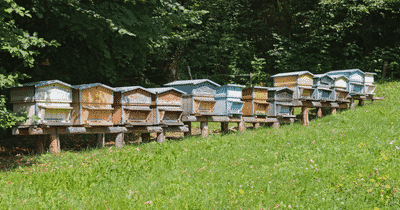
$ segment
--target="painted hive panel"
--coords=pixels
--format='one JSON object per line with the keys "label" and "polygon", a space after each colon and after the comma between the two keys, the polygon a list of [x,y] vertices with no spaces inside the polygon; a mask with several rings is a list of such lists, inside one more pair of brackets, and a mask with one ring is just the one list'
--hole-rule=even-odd
{"label": "painted hive panel", "polygon": [[335,80],[334,85],[336,87],[342,88],[346,89],[347,87],[347,82],[344,78],[340,78],[340,79]]}
{"label": "painted hive panel", "polygon": [[151,102],[151,94],[141,89],[136,89],[131,91],[123,93],[123,95],[122,102],[125,104],[150,104]]}
{"label": "painted hive panel", "polygon": [[226,105],[227,101],[226,98],[219,98],[216,100],[216,104],[214,110],[214,114],[219,115],[226,115],[227,113],[227,103]]}
{"label": "painted hive panel", "polygon": [[173,91],[167,91],[169,92],[165,92],[159,95],[158,103],[164,105],[182,105],[182,99],[181,95],[183,94]]}
{"label": "painted hive panel", "polygon": [[330,99],[330,97],[332,92],[330,91],[324,90],[320,90],[320,95],[321,93],[320,98],[325,99]]}
{"label": "painted hive panel", "polygon": [[104,87],[98,86],[94,87],[81,90],[81,102],[85,103],[100,104],[112,104],[113,102],[113,90],[108,89]]}
{"label": "painted hive panel", "polygon": [[274,86],[277,87],[283,87],[292,86],[296,84],[297,82],[297,76],[287,76],[285,77],[274,77]]}
{"label": "painted hive panel", "polygon": [[233,88],[229,87],[227,91],[227,97],[232,98],[240,98],[238,99],[242,98],[242,90],[239,88]]}
{"label": "painted hive panel", "polygon": [[254,115],[266,115],[268,111],[269,105],[270,104],[264,101],[266,100],[254,100],[254,108],[253,106],[254,111]]}
{"label": "painted hive panel", "polygon": [[242,91],[242,99],[251,99],[253,96],[253,90],[252,88],[248,88]]}
{"label": "painted hive panel", "polygon": [[256,89],[255,87],[254,92],[254,99],[262,100],[262,99],[266,100],[267,98],[267,91],[268,93],[267,89]]}
{"label": "painted hive panel", "polygon": [[22,88],[12,88],[10,91],[10,99],[11,103],[20,102],[27,101],[25,102],[34,101],[34,97],[35,91],[34,87],[24,87]]}
{"label": "painted hive panel", "polygon": [[313,79],[312,75],[308,74],[304,74],[304,75],[299,76],[298,80],[298,84],[301,85],[308,86],[312,86],[313,84]]}
{"label": "painted hive panel", "polygon": [[372,84],[374,83],[374,76],[372,75],[367,74],[365,77],[365,83]]}
{"label": "painted hive panel", "polygon": [[228,106],[229,114],[240,114],[242,113],[243,103],[240,103],[232,101],[228,101]]}
{"label": "painted hive panel", "polygon": [[124,118],[126,123],[141,122],[145,122],[150,120],[151,116],[151,112],[150,110],[148,111],[128,110],[124,110]]}
{"label": "painted hive panel", "polygon": [[314,91],[313,89],[303,89],[302,93],[301,94],[301,98],[312,98],[312,95]]}
{"label": "painted hive panel", "polygon": [[362,74],[359,72],[354,72],[354,73],[350,75],[349,79],[351,80],[349,81],[356,82],[360,82],[360,83],[364,82]]}
{"label": "painted hive panel", "polygon": [[112,121],[114,125],[118,125],[122,124],[122,115],[121,111],[122,113],[121,105],[118,105],[113,107],[114,109],[112,113]]}
{"label": "painted hive panel", "polygon": [[373,94],[376,86],[372,85],[368,85],[366,89],[366,90],[368,94]]}
{"label": "painted hive panel", "polygon": [[36,88],[36,99],[37,101],[41,101],[68,102],[72,102],[72,89],[69,87],[65,86],[61,84],[53,83],[55,84],[44,85],[46,86],[41,86]]}
{"label": "painted hive panel", "polygon": [[362,85],[354,84],[350,84],[351,86],[351,93],[363,93],[364,86]]}
{"label": "painted hive panel", "polygon": [[208,83],[202,83],[201,85],[203,86],[196,86],[196,87],[193,91],[192,93],[195,95],[201,95],[199,96],[208,95],[215,95],[216,93],[216,87]]}
{"label": "painted hive panel", "polygon": [[252,100],[241,100],[244,101],[243,107],[242,110],[243,115],[246,116],[253,115],[252,106]]}
{"label": "painted hive panel", "polygon": [[112,124],[111,119],[111,111],[97,110],[92,110],[86,114],[88,116],[84,122],[85,124],[98,125]]}
{"label": "painted hive panel", "polygon": [[293,92],[285,91],[280,91],[275,95],[277,95],[276,98],[277,96],[276,100],[283,100],[285,101],[294,99],[293,98]]}
{"label": "painted hive panel", "polygon": [[332,80],[328,77],[322,77],[321,80],[321,85],[327,86],[331,86],[332,82]]}

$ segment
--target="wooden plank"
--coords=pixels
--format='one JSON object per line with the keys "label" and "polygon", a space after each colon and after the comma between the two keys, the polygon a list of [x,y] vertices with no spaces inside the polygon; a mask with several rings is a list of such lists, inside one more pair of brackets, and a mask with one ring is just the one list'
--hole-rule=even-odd
{"label": "wooden plank", "polygon": [[242,121],[238,123],[238,125],[239,131],[243,132],[246,131],[245,121]]}
{"label": "wooden plank", "polygon": [[230,120],[231,119],[227,116],[210,116],[208,119],[208,121],[217,122],[229,122]]}
{"label": "wooden plank", "polygon": [[196,116],[191,116],[185,115],[187,116],[182,116],[182,121],[185,122],[196,122],[197,120]]}
{"label": "wooden plank", "polygon": [[163,131],[159,133],[157,133],[157,141],[158,143],[162,143],[165,142],[165,131],[163,128]]}
{"label": "wooden plank", "polygon": [[317,117],[322,118],[323,117],[322,114],[322,108],[317,108]]}
{"label": "wooden plank", "polygon": [[161,126],[145,126],[141,127],[128,127],[128,131],[127,129],[126,133],[159,133],[163,131],[161,130],[163,130]]}
{"label": "wooden plank", "polygon": [[188,127],[186,126],[174,126],[172,127],[168,127],[164,128],[165,132],[184,132],[184,133],[189,131]]}
{"label": "wooden plank", "polygon": [[116,136],[115,143],[115,147],[118,148],[122,148],[124,144],[124,133],[122,132],[118,133]]}
{"label": "wooden plank", "polygon": [[[107,127],[107,130],[106,128],[107,133],[117,133],[126,132],[127,130],[127,128],[125,127]],[[89,129],[94,131],[95,130],[99,130],[98,128],[94,127],[90,128],[88,128],[89,131]],[[102,128],[101,130],[103,130]]]}
{"label": "wooden plank", "polygon": [[191,124],[193,123],[189,122],[185,122],[184,124],[188,127],[188,131],[184,133],[184,136],[187,137],[193,135],[191,134],[192,132],[191,133],[192,128]]}
{"label": "wooden plank", "polygon": [[354,97],[351,97],[350,100],[349,108],[352,109],[353,109],[355,105],[354,101]]}
{"label": "wooden plank", "polygon": [[201,131],[202,137],[207,137],[208,135],[208,122],[206,121],[201,121],[200,124]]}
{"label": "wooden plank", "polygon": [[307,107],[302,107],[302,123],[304,126],[308,126],[309,124],[309,108]]}
{"label": "wooden plank", "polygon": [[60,148],[60,144],[59,135],[57,134],[51,134],[49,135],[50,139],[50,149],[49,147],[50,153],[55,154],[60,153],[61,149]]}
{"label": "wooden plank", "polygon": [[228,133],[228,127],[229,123],[227,122],[221,122],[221,132],[224,133]]}
{"label": "wooden plank", "polygon": [[105,146],[105,133],[101,133],[97,134],[97,147],[101,148]]}
{"label": "wooden plank", "polygon": [[250,123],[255,122],[256,122],[256,117],[251,117],[245,116],[247,117],[242,117],[242,121]]}
{"label": "wooden plank", "polygon": [[[65,130],[66,133],[71,134],[86,133],[86,128],[84,127],[67,127]],[[63,129],[61,128],[57,129],[59,130]]]}

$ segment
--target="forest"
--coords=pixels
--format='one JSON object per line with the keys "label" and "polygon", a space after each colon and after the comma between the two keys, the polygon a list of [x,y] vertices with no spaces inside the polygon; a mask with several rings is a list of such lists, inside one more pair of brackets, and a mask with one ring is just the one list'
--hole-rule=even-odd
{"label": "forest", "polygon": [[273,0],[269,1],[249,0],[37,0],[3,0],[0,5],[0,87],[2,94],[0,101],[0,128],[7,129],[26,118],[10,111],[12,106],[7,102],[7,88],[28,82],[57,79],[73,85],[99,82],[113,87],[139,85],[145,87],[159,87],[168,82],[186,79],[210,79],[220,84],[234,83],[244,85],[272,86],[270,75],[282,72],[306,70],[316,73],[322,73],[333,70],[358,68],[366,72],[376,72],[378,79],[400,78],[400,1],[396,0]]}

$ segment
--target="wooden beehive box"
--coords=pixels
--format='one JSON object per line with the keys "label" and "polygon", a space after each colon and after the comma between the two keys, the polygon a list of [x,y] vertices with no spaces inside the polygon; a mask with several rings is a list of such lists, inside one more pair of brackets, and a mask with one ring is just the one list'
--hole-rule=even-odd
{"label": "wooden beehive box", "polygon": [[293,112],[294,112],[293,103],[292,104],[293,99],[293,95],[294,91],[291,89],[287,87],[269,87],[268,90],[268,98],[267,100],[270,104],[268,111],[268,117],[292,117],[292,118],[296,117]]}
{"label": "wooden beehive box", "polygon": [[316,74],[318,75],[314,75],[313,82],[314,83],[313,88],[315,89],[314,91],[313,98],[319,101],[324,102],[334,101],[335,99],[334,91],[332,89],[333,78],[331,76],[324,74]]}
{"label": "wooden beehive box", "polygon": [[154,107],[153,112],[153,120],[157,125],[161,124],[171,126],[178,126],[183,125],[182,121],[183,107],[183,101],[182,96],[186,93],[180,90],[170,87],[166,87],[164,88],[150,88],[146,89],[153,93],[152,98],[152,103]]}
{"label": "wooden beehive box", "polygon": [[94,83],[90,84],[74,85],[73,88],[73,101],[72,105],[73,107],[71,120],[74,125],[89,126],[113,126],[112,117],[113,110],[112,106],[114,102],[113,97],[114,89],[106,85],[99,83]]}
{"label": "wooden beehive box", "polygon": [[332,75],[331,77],[333,78],[332,89],[334,92],[334,100],[338,102],[348,102],[347,97],[349,96],[348,85],[348,79],[346,76],[340,75]]}
{"label": "wooden beehive box", "polygon": [[224,85],[219,88],[215,97],[216,103],[214,110],[214,114],[216,115],[233,116],[241,116],[242,114],[242,110],[244,102],[242,100],[241,102],[242,94],[242,89],[240,89],[246,87],[242,85],[238,85],[228,84],[229,85]]}
{"label": "wooden beehive box", "polygon": [[313,96],[314,92],[314,89],[312,88],[313,84],[313,74],[308,71],[301,71],[297,72],[281,73],[271,76],[274,80],[274,86],[277,87],[286,87],[291,88],[294,92],[294,100],[314,100]]}
{"label": "wooden beehive box", "polygon": [[[72,109],[71,105],[72,99],[72,94],[71,85],[57,80],[52,80],[48,81],[42,81],[24,84],[20,87],[11,88],[10,93],[11,102],[13,105],[13,112],[27,112],[27,116],[30,118],[24,123],[18,126],[37,125],[43,124],[50,126],[66,126],[71,125],[71,119],[70,115]],[[36,121],[31,117],[35,116],[40,119]]]}
{"label": "wooden beehive box", "polygon": [[214,115],[214,109],[216,101],[215,100],[216,91],[220,86],[220,85],[210,80],[206,79],[201,79],[197,80],[185,80],[175,81],[164,85],[166,86],[173,87],[177,89],[186,93],[183,97],[183,115],[198,115],[196,116],[205,115]]}
{"label": "wooden beehive box", "polygon": [[358,69],[351,69],[347,70],[343,70],[331,71],[325,74],[332,75],[341,75],[347,77],[349,82],[348,81],[348,86],[349,94],[351,95],[360,96],[365,95],[364,77],[365,73]]}
{"label": "wooden beehive box", "polygon": [[242,91],[242,101],[244,102],[242,112],[244,117],[245,116],[254,116],[263,117],[267,116],[268,110],[270,105],[267,101],[267,96],[268,88],[266,87],[262,87],[257,86],[253,87],[247,88]]}
{"label": "wooden beehive box", "polygon": [[153,94],[152,92],[142,87],[138,86],[130,86],[128,87],[120,87],[114,88],[114,99],[112,121],[114,125],[140,126],[143,125],[152,125],[153,123],[152,118],[153,120],[152,113],[153,109],[150,108],[152,102],[151,98]]}
{"label": "wooden beehive box", "polygon": [[374,93],[376,86],[374,84],[374,75],[376,75],[376,73],[369,72],[365,72],[364,85],[365,83],[365,91],[367,95],[372,96],[374,95]]}

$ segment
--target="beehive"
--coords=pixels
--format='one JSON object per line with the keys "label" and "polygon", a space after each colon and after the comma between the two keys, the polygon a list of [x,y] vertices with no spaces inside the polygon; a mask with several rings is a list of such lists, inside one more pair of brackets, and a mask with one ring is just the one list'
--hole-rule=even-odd
{"label": "beehive", "polygon": [[222,86],[218,89],[215,97],[216,103],[214,110],[214,114],[216,115],[231,116],[238,116],[242,115],[242,110],[244,102],[242,100],[241,102],[242,94],[242,89],[240,89],[246,87],[242,85],[238,85],[228,84],[229,85],[224,85]]}
{"label": "beehive", "polygon": [[99,83],[94,83],[90,84],[75,85],[71,87],[73,87],[73,101],[72,105],[73,107],[71,120],[74,125],[93,126],[113,126],[112,118],[112,114],[113,110],[112,106],[113,102],[113,95],[114,89],[106,85]]}
{"label": "beehive", "polygon": [[179,90],[171,87],[166,87],[164,88],[150,88],[146,89],[153,93],[152,98],[152,103],[154,107],[153,112],[153,120],[154,124],[161,124],[170,126],[174,126],[183,125],[181,118],[183,113],[183,103],[182,97],[185,92]]}
{"label": "beehive", "polygon": [[374,95],[374,92],[376,87],[377,86],[373,85],[374,81],[374,75],[376,75],[376,73],[366,72],[365,73],[364,83],[365,85],[365,90],[367,95],[372,96]]}
{"label": "beehive", "polygon": [[333,75],[331,76],[333,79],[332,89],[334,92],[334,100],[338,102],[348,102],[347,97],[349,96],[348,85],[348,80],[346,76],[340,75]]}
{"label": "beehive", "polygon": [[339,75],[347,77],[349,82],[348,83],[348,90],[350,95],[354,95],[359,96],[365,95],[366,91],[365,93],[364,79],[365,73],[358,69],[351,69],[347,70],[343,70],[331,71],[325,74],[332,75]]}
{"label": "beehive", "polygon": [[[42,81],[31,83],[23,84],[22,87],[16,87],[11,89],[10,92],[11,103],[13,104],[13,112],[26,112],[29,119],[24,123],[20,124],[20,126],[35,125],[42,124],[50,126],[64,126],[71,125],[71,116],[70,118],[71,110],[72,94],[71,85],[57,80],[52,80],[48,81]],[[36,122],[32,117],[35,116],[39,118]]]}
{"label": "beehive", "polygon": [[313,74],[308,71],[301,71],[297,72],[281,73],[271,76],[274,80],[274,86],[277,87],[286,87],[291,88],[294,92],[294,100],[313,100],[314,89],[312,88],[313,84]]}
{"label": "beehive", "polygon": [[153,94],[152,92],[142,87],[138,86],[131,86],[127,87],[120,87],[114,88],[115,92],[114,91],[113,118],[113,125],[126,125],[130,126],[151,125],[153,124],[152,109],[150,108],[152,100],[151,98]]}
{"label": "beehive", "polygon": [[331,76],[324,74],[316,74],[318,75],[314,75],[314,81],[313,88],[315,89],[314,92],[313,98],[319,101],[323,102],[334,101],[335,99],[334,91],[332,89],[333,78]]}
{"label": "beehive", "polygon": [[268,117],[292,117],[294,118],[295,116],[293,112],[294,110],[292,100],[293,102],[293,90],[289,88],[285,87],[269,87],[268,90],[268,98],[267,100],[270,104],[268,111]]}
{"label": "beehive", "polygon": [[265,87],[254,86],[254,87],[247,88],[242,91],[242,101],[244,102],[242,112],[244,117],[245,116],[254,116],[263,117],[267,116],[268,110],[270,104],[267,101],[267,93],[268,89],[269,88]]}
{"label": "beehive", "polygon": [[198,115],[196,116],[205,115],[214,115],[214,109],[216,101],[215,100],[216,91],[220,86],[220,85],[210,80],[206,79],[200,79],[198,80],[184,80],[176,81],[163,85],[166,86],[173,87],[177,89],[186,93],[182,96],[183,98],[183,115]]}

